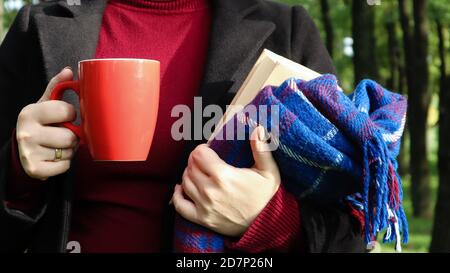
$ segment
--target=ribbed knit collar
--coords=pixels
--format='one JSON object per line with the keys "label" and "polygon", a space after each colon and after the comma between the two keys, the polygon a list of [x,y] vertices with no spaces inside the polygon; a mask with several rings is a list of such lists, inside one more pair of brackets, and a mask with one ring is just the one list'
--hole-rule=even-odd
{"label": "ribbed knit collar", "polygon": [[208,7],[208,0],[110,0],[110,2],[114,2],[132,6],[136,7],[143,8],[157,12],[160,11],[164,13],[167,12],[176,12],[174,13],[183,12],[187,12],[199,10]]}

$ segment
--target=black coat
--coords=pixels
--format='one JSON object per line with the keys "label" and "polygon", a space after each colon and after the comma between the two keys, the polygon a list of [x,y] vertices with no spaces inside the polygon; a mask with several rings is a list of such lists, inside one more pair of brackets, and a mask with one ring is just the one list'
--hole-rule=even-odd
{"label": "black coat", "polygon": [[[25,106],[38,100],[42,94],[50,78],[66,66],[76,67],[79,60],[92,58],[95,53],[99,31],[106,0],[86,1],[77,6],[68,6],[67,1],[47,2],[22,8],[0,48],[0,252],[65,252],[70,223],[71,207],[71,187],[75,165],[67,173],[51,178],[46,182],[48,195],[44,207],[35,215],[28,215],[7,208],[4,202],[7,198],[5,190],[8,180],[10,168],[11,138],[19,112]],[[199,93],[203,98],[203,104],[218,104],[223,107],[229,103],[264,47],[286,57],[294,60],[322,73],[333,73],[334,69],[329,56],[320,39],[318,31],[305,9],[299,6],[290,7],[282,4],[260,0],[212,0],[214,15],[208,52],[206,69]],[[306,250],[312,252],[362,252],[364,248],[357,226],[349,215],[339,207],[321,207],[300,201],[302,234],[306,237]],[[179,181],[189,153],[199,143],[187,142],[182,164],[174,172],[173,182]],[[168,205],[165,224],[167,247],[164,251],[170,251],[173,211]]]}

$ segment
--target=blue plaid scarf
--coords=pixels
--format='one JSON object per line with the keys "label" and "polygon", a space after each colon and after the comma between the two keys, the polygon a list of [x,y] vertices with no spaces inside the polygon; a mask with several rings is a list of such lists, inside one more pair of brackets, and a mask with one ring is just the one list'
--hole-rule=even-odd
{"label": "blue plaid scarf", "polygon": [[[403,96],[390,92],[371,80],[363,80],[351,95],[347,96],[339,88],[335,75],[325,75],[310,81],[292,79],[286,80],[280,87],[266,86],[250,104],[259,108],[266,105],[267,111],[258,112],[257,120],[249,118],[245,109],[234,116],[209,145],[227,163],[237,167],[251,167],[254,163],[248,138],[239,141],[234,129],[235,140],[224,140],[229,128],[237,128],[238,123],[245,128],[247,137],[258,124],[264,124],[271,137],[271,143],[279,147],[272,152],[280,171],[285,188],[300,199],[306,198],[325,204],[341,203],[350,204],[351,208],[363,217],[364,240],[368,243],[374,241],[378,231],[385,230],[384,242],[397,241],[396,248],[400,250],[400,238],[402,233],[404,243],[408,242],[408,230],[406,217],[402,205],[402,189],[401,180],[397,172],[397,158],[406,117],[407,101]],[[174,243],[174,251],[179,252],[225,252],[224,238],[220,235],[189,222],[177,216]],[[274,124],[273,116],[278,114],[278,124]],[[272,111],[268,106],[277,106],[279,111]]]}

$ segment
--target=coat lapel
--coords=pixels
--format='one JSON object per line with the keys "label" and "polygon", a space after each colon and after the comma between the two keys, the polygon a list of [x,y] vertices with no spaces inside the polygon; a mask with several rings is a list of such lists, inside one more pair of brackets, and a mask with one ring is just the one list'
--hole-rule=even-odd
{"label": "coat lapel", "polygon": [[256,10],[258,6],[258,2],[254,0],[241,0],[237,1],[227,0],[212,0],[214,15],[212,25],[208,55],[204,78],[199,94],[203,97],[204,104],[218,103],[228,93],[232,96],[242,83],[262,50],[263,44],[275,29],[274,23],[267,21],[253,20],[248,17],[252,12]]}
{"label": "coat lapel", "polygon": [[[36,22],[46,75],[47,81],[66,66],[72,66],[76,77],[77,71],[77,64],[80,60],[92,58],[95,54],[102,17],[106,4],[107,0],[86,1],[82,1],[80,5],[67,5],[68,1],[62,0],[57,3],[56,8],[50,10],[45,14],[40,14],[36,15]],[[63,33],[67,35],[60,35]]]}
{"label": "coat lapel", "polygon": [[[270,21],[253,20],[247,17],[258,8],[257,0],[211,0],[214,14],[209,45],[207,62],[203,81],[201,85],[200,92],[205,104],[216,103],[228,93],[233,95],[242,83],[262,49],[263,44],[275,29],[275,25]],[[36,15],[36,22],[47,81],[67,65],[73,67],[76,78],[78,61],[94,57],[104,10],[108,0],[82,1],[80,5],[69,5],[67,1],[60,0],[55,8],[45,14]],[[55,33],[67,33],[67,35],[55,35]]]}

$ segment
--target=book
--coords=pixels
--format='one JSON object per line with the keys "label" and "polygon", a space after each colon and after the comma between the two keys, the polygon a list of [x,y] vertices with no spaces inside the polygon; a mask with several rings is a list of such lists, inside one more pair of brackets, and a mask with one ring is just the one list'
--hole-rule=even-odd
{"label": "book", "polygon": [[287,79],[293,77],[307,81],[314,79],[322,75],[313,70],[275,53],[265,48],[246,78],[244,82],[237,92],[230,105],[227,109],[225,113],[216,126],[214,131],[209,139],[208,143],[212,140],[224,125],[241,109],[250,103],[266,85],[279,86]]}

